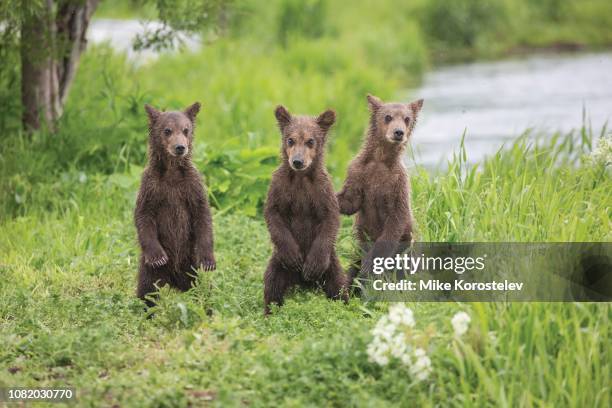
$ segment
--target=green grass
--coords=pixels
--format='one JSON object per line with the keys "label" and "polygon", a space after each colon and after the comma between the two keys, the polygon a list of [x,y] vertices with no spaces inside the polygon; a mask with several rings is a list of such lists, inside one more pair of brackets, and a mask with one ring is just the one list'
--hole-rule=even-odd
{"label": "green grass", "polygon": [[[150,64],[135,64],[103,47],[90,47],[84,56],[57,133],[38,132],[27,136],[20,131],[17,55],[7,47],[0,73],[1,129],[0,158],[0,386],[76,387],[80,405],[129,406],[245,405],[314,406],[446,405],[450,406],[610,406],[610,304],[484,304],[413,303],[418,329],[433,333],[429,351],[434,368],[429,380],[415,384],[405,368],[394,365],[382,368],[368,361],[365,350],[377,319],[386,312],[387,305],[352,299],[349,305],[327,301],[321,292],[293,292],[284,306],[267,319],[263,318],[262,275],[272,247],[260,212],[271,173],[278,161],[279,136],[272,113],[275,105],[283,102],[292,112],[314,114],[333,106],[339,116],[328,146],[327,165],[339,189],[349,161],[358,150],[368,115],[365,94],[370,91],[385,99],[410,99],[398,90],[416,84],[432,61],[456,57],[500,55],[516,46],[547,46],[568,38],[590,46],[610,45],[610,3],[599,0],[563,3],[510,0],[482,9],[475,2],[457,1],[441,15],[435,1],[381,2],[375,7],[365,0],[345,8],[342,2],[312,2],[311,12],[279,18],[278,10],[294,7],[299,1],[260,2],[247,0],[238,2],[245,12],[227,37],[207,45],[199,52],[167,55]],[[609,160],[589,160],[595,139],[588,129],[573,134],[550,136],[536,144],[527,136],[476,167],[468,166],[462,149],[447,169],[432,175],[417,167],[412,173],[413,203],[420,241],[612,241],[612,185]],[[181,108],[197,100],[204,102],[196,133],[195,163],[206,177],[214,213],[218,271],[200,276],[197,287],[184,294],[163,288],[155,318],[147,319],[134,295],[138,254],[132,212],[146,150],[145,101],[163,108]],[[122,2],[105,1],[97,17],[152,17],[153,11]],[[449,318],[461,309],[473,316],[471,333],[462,342],[451,338]],[[353,248],[350,219],[344,216],[337,248],[346,267]],[[479,14],[478,25],[448,38],[443,29],[461,22],[465,15]],[[322,16],[322,24],[310,30],[309,22]]]}
{"label": "green grass", "polygon": [[[406,369],[395,365],[382,368],[368,362],[365,350],[373,325],[386,309],[386,303],[366,304],[355,298],[347,305],[326,300],[322,293],[295,291],[284,306],[267,319],[262,316],[262,276],[271,248],[262,218],[216,212],[214,217],[219,270],[200,277],[198,286],[184,294],[163,288],[155,317],[148,321],[134,293],[138,251],[131,219],[136,184],[118,184],[116,176],[91,178],[81,183],[66,178],[62,185],[65,196],[47,197],[48,208],[36,205],[26,208],[21,216],[2,221],[0,240],[0,344],[0,386],[74,386],[81,405],[161,406],[212,405],[303,405],[368,406],[384,404],[522,406],[610,406],[610,304],[412,304],[419,328],[437,332],[429,347],[434,371],[427,381],[414,383]],[[472,240],[515,241],[611,240],[611,180],[604,164],[581,160],[589,152],[590,137],[576,144],[575,137],[558,137],[548,144],[529,148],[524,141],[484,162],[473,172],[459,156],[447,171],[434,176],[419,171],[413,178],[414,202],[420,239],[443,241]],[[463,341],[449,339],[450,319],[458,309],[471,313],[473,333]],[[350,219],[344,218],[338,248],[346,266],[351,247]]]}

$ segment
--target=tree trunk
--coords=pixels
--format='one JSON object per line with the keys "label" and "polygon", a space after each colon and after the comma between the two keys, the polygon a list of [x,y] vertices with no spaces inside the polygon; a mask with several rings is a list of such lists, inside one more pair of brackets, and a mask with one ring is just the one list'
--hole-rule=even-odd
{"label": "tree trunk", "polygon": [[86,46],[86,33],[90,19],[100,0],[61,0],[56,3],[52,0],[46,0],[45,7],[40,12],[25,15],[21,30],[21,85],[23,114],[22,118],[24,129],[34,130],[44,127],[54,131],[57,120],[61,117],[68,92],[73,81],[80,57]]}

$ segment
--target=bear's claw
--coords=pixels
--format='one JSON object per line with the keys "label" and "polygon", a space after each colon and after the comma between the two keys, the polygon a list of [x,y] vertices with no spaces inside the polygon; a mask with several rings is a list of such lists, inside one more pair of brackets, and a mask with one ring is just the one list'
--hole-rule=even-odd
{"label": "bear's claw", "polygon": [[303,272],[303,276],[306,281],[314,281],[320,279],[327,268],[326,266],[315,262],[308,262],[304,265]]}
{"label": "bear's claw", "polygon": [[216,269],[216,262],[213,260],[206,260],[202,262],[202,267],[204,271],[212,271]]}
{"label": "bear's claw", "polygon": [[285,259],[282,259],[281,262],[285,267],[292,269],[294,269],[301,272],[303,271],[303,261],[302,256],[298,254],[294,256],[286,256]]}
{"label": "bear's claw", "polygon": [[150,263],[155,267],[160,267],[168,263],[168,259],[166,256],[162,256],[162,257],[157,259]]}

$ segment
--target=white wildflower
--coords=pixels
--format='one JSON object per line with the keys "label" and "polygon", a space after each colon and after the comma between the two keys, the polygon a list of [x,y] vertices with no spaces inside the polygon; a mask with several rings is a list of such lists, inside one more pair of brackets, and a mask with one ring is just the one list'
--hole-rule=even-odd
{"label": "white wildflower", "polygon": [[373,347],[368,347],[367,354],[368,352],[369,361],[370,361],[382,366],[386,365],[389,361],[389,357],[386,354],[383,348]]}
{"label": "white wildflower", "polygon": [[451,321],[454,331],[456,336],[461,336],[467,332],[471,318],[467,313],[463,312],[459,312],[454,315]]}
{"label": "white wildflower", "polygon": [[598,139],[597,147],[589,154],[587,160],[595,164],[602,164],[605,166],[610,166],[612,163],[612,136],[606,136]]}
{"label": "white wildflower", "polygon": [[404,305],[403,303],[398,303],[393,305],[389,309],[389,319],[397,325],[402,324],[409,327],[414,327],[415,322],[412,310]]}
{"label": "white wildflower", "polygon": [[388,353],[389,349],[389,345],[385,342],[381,342],[378,338],[374,338],[374,340],[368,345],[367,352],[370,361],[374,362],[382,366],[388,364],[389,360]]}
{"label": "white wildflower", "polygon": [[378,322],[372,332],[375,338],[382,338],[386,340],[390,340],[395,333],[397,326],[392,322],[391,322],[388,316],[383,316]]}
{"label": "white wildflower", "polygon": [[392,356],[399,359],[406,353],[407,345],[406,339],[404,333],[400,333],[393,337],[390,343],[390,351]]}
{"label": "white wildflower", "polygon": [[389,362],[389,357],[383,354],[378,354],[373,357],[373,362],[381,366],[384,366],[388,364]]}
{"label": "white wildflower", "polygon": [[410,342],[412,334],[412,329],[415,325],[415,320],[412,310],[401,303],[390,306],[388,314],[382,317],[377,323],[372,331],[373,338],[367,347],[368,360],[381,366],[385,366],[395,360],[406,366],[414,379],[418,381],[422,381],[428,377],[431,371],[431,361],[423,348],[416,348]]}
{"label": "white wildflower", "polygon": [[400,362],[401,361],[403,365],[410,367],[412,364],[412,356],[409,352],[405,352],[400,358]]}
{"label": "white wildflower", "polygon": [[410,372],[417,380],[421,381],[426,379],[429,375],[431,371],[431,362],[430,358],[426,354],[424,349],[418,348],[414,351],[415,361],[410,368]]}

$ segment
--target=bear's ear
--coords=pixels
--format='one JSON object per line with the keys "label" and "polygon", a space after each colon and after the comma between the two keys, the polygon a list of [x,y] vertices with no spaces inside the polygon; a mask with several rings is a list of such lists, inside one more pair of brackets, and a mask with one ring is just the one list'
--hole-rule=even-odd
{"label": "bear's ear", "polygon": [[195,121],[195,119],[199,111],[200,111],[201,105],[199,102],[195,102],[190,106],[186,108],[183,112],[190,120],[193,124]]}
{"label": "bear's ear", "polygon": [[328,131],[335,122],[336,118],[336,114],[334,110],[328,109],[319,115],[316,119],[316,121],[320,128],[326,132]]}
{"label": "bear's ear", "polygon": [[288,126],[291,121],[292,120],[291,115],[285,107],[281,105],[278,105],[275,110],[275,116],[277,120],[279,126],[282,132]]}
{"label": "bear's ear", "polygon": [[376,112],[383,104],[383,101],[379,98],[371,94],[368,94],[367,97],[369,108],[372,113]]}
{"label": "bear's ear", "polygon": [[424,102],[424,99],[419,99],[416,101],[412,102],[408,104],[409,107],[415,115],[418,114],[422,107]]}
{"label": "bear's ear", "polygon": [[149,119],[149,123],[151,124],[155,123],[160,116],[161,112],[156,109],[150,105],[145,103],[144,107]]}

